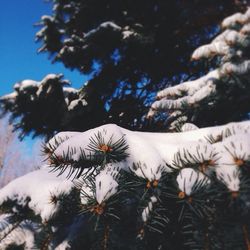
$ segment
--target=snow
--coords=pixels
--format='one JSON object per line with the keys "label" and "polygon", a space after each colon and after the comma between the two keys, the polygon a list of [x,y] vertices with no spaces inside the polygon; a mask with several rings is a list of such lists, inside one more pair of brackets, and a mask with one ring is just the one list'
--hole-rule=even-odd
{"label": "snow", "polygon": [[240,33],[245,35],[249,35],[250,33],[250,23],[249,23],[245,25],[241,28]]}
{"label": "snow", "polygon": [[17,92],[12,92],[12,93],[5,95],[1,97],[0,96],[0,100],[5,100],[14,101],[14,99],[18,96]]}
{"label": "snow", "polygon": [[225,184],[230,191],[239,191],[240,187],[240,177],[239,179],[240,173],[239,168],[238,166],[230,165],[220,165],[220,166],[216,168],[216,174],[218,179]]}
{"label": "snow", "polygon": [[230,136],[223,140],[220,146],[221,146],[221,150],[219,151],[219,155],[220,157],[218,163],[220,165],[236,165],[235,160],[237,159],[245,161],[249,161],[250,159],[250,133],[240,134],[236,133],[238,134]]}
{"label": "snow", "polygon": [[[229,192],[238,192],[240,188],[241,173],[234,156],[242,160],[246,161],[250,159],[250,120],[245,122],[231,123],[222,126],[218,126],[199,129],[196,126],[195,129],[177,133],[155,133],[131,131],[113,124],[108,124],[83,132],[61,132],[51,139],[48,144],[54,150],[54,154],[63,157],[69,149],[74,148],[73,154],[69,156],[69,159],[78,160],[82,151],[88,152],[89,148],[90,138],[95,138],[99,131],[102,136],[102,143],[107,144],[111,137],[114,142],[123,138],[128,146],[127,152],[128,157],[120,162],[107,163],[103,166],[96,170],[91,179],[85,178],[80,178],[81,204],[86,205],[95,199],[98,204],[106,204],[110,198],[117,194],[119,182],[120,170],[131,171],[136,175],[150,181],[159,180],[163,172],[170,173],[175,167],[178,172],[176,180],[179,189],[184,195],[191,196],[197,191],[197,187],[202,188],[212,184],[208,176],[196,169],[191,168],[190,165],[195,164],[201,164],[207,162],[208,167],[212,167],[219,181],[225,184]],[[66,179],[68,171],[59,176],[53,172],[49,172],[51,166],[45,165],[40,169],[30,173],[13,181],[0,190],[0,205],[10,199],[16,204],[23,206],[27,206],[34,211],[35,214],[40,215],[43,222],[47,222],[59,210],[59,204],[51,202],[51,195],[58,197],[61,193],[70,194],[72,188],[76,186],[76,182]],[[157,196],[151,196],[141,215],[143,222],[147,222],[154,207],[158,200]],[[64,249],[70,242],[67,237],[56,249]],[[207,138],[210,136],[216,137],[221,136],[221,141],[210,143]],[[25,235],[32,244],[33,234]],[[14,205],[12,211],[17,211],[18,207]],[[195,125],[191,124],[192,129]]]}
{"label": "snow", "polygon": [[49,80],[53,80],[62,78],[63,76],[63,74],[49,74],[45,76],[41,82],[41,85],[46,84]]}
{"label": "snow", "polygon": [[97,175],[95,180],[96,190],[96,202],[97,200],[98,204],[103,204],[101,203],[107,200],[116,193],[118,188],[118,184],[117,182],[112,175],[112,172],[107,174],[107,172],[106,171],[102,171],[101,173]]}
{"label": "snow", "polygon": [[88,104],[86,100],[84,99],[76,99],[72,101],[71,101],[68,107],[69,112],[70,111],[73,110],[78,106],[87,106]]}
{"label": "snow", "polygon": [[76,160],[80,159],[82,154],[81,149],[83,148],[87,148],[90,142],[90,138],[92,137],[94,138],[97,133],[100,132],[104,137],[106,139],[105,141],[107,144],[109,140],[113,135],[113,140],[116,141],[120,139],[123,135],[122,131],[121,131],[117,125],[112,124],[110,125],[105,125],[95,129],[91,129],[86,132],[81,133],[77,136],[74,136],[67,140],[63,143],[55,150],[55,154],[59,156],[65,155],[68,149],[74,146],[75,150],[75,151],[72,155],[72,159]]}
{"label": "snow", "polygon": [[197,126],[191,123],[186,123],[181,127],[181,131],[183,132],[190,131],[194,130],[199,129]]}
{"label": "snow", "polygon": [[61,79],[63,76],[63,74],[48,74],[42,79],[39,85],[39,87],[36,93],[36,94],[38,97],[42,95],[43,94],[45,94],[45,90],[47,95],[51,90],[51,86],[49,86],[53,81],[57,81],[61,80],[61,81],[61,85],[70,83],[66,80],[62,80]]}
{"label": "snow", "polygon": [[63,241],[63,242],[58,245],[55,249],[56,250],[65,250],[70,249],[70,245],[68,241],[66,240]]}
{"label": "snow", "polygon": [[225,63],[222,67],[221,72],[223,74],[229,74],[242,75],[249,74],[250,72],[250,60],[246,60],[239,64],[235,64],[230,62]]}
{"label": "snow", "polygon": [[163,90],[158,92],[157,97],[157,99],[160,99],[165,97],[174,96],[181,96],[185,94],[182,94],[187,92],[189,95],[193,95],[196,91],[205,86],[208,80],[213,79],[219,79],[220,75],[219,74],[219,70],[213,70],[206,75],[198,79],[191,81],[184,82],[176,86],[167,88]]}
{"label": "snow", "polygon": [[[37,100],[40,98],[44,98],[44,96],[54,91],[57,84],[61,87],[64,94],[64,99],[65,103],[68,107],[68,110],[71,110],[80,103],[82,106],[86,106],[87,104],[85,100],[79,98],[80,93],[79,90],[69,87],[62,87],[65,85],[70,85],[70,81],[63,79],[63,74],[47,74],[40,82],[28,79],[15,84],[14,87],[15,91],[7,95],[0,97],[0,100],[7,103],[13,103],[19,95],[24,95],[32,101]],[[78,98],[80,100],[71,100]],[[32,93],[32,95],[29,94]]]}
{"label": "snow", "polygon": [[[238,44],[239,45],[244,45],[244,47],[248,46],[249,43],[248,42],[247,36],[243,34],[244,32],[239,31],[239,32],[235,30],[225,30],[224,32],[219,35],[213,40],[211,44],[219,43],[223,43],[223,42],[231,46],[234,45]],[[243,30],[243,31],[248,28],[247,27],[248,25],[244,26],[243,26],[241,30]],[[245,27],[247,28],[244,28]]]}
{"label": "snow", "polygon": [[[24,244],[24,248],[25,250],[34,249],[35,247],[35,236],[34,238],[35,225],[30,222],[26,221],[23,221],[20,225],[20,226],[16,228],[3,239],[1,240],[0,245],[0,249],[7,249],[8,246],[12,244],[14,244],[18,246],[20,246]],[[0,238],[4,236],[4,234],[8,231],[1,231]],[[12,227],[16,225],[14,224],[7,228],[6,230],[10,231],[12,229],[9,227]]]}
{"label": "snow", "polygon": [[53,21],[54,19],[52,16],[44,15],[42,17],[41,15],[41,20],[44,21]]}
{"label": "snow", "polygon": [[127,39],[131,37],[131,36],[135,36],[137,34],[133,31],[129,30],[126,30],[122,32],[123,38],[123,39]]}
{"label": "snow", "polygon": [[134,172],[139,176],[144,178],[146,177],[149,181],[158,180],[160,179],[163,167],[165,164],[164,160],[159,152],[159,148],[153,147],[148,142],[143,136],[135,134],[133,132],[131,133],[126,133],[126,139],[129,146],[128,151],[129,157],[128,155],[127,163],[130,168],[130,170]]}
{"label": "snow", "polygon": [[[176,181],[180,191],[189,196],[196,192],[197,186],[205,187],[211,184],[209,176],[200,166],[210,167],[218,180],[225,184],[229,192],[239,192],[241,184],[241,166],[245,162],[250,160],[250,121],[247,121],[200,129],[192,123],[185,123],[179,133],[154,133],[131,131],[113,124],[108,124],[83,132],[64,131],[59,133],[49,140],[47,146],[49,150],[47,157],[56,156],[63,161],[78,162],[85,152],[87,158],[91,161],[94,153],[90,146],[93,140],[97,141],[97,136],[102,135],[99,139],[100,145],[96,145],[96,149],[101,151],[110,144],[106,154],[112,153],[112,145],[111,141],[116,142],[122,138],[128,146],[126,150],[127,157],[119,162],[105,163],[105,166],[98,166],[91,178],[80,178],[80,197],[82,205],[87,205],[93,198],[100,205],[105,203],[118,192],[120,170],[132,172],[139,177],[151,182],[160,179],[164,173],[169,174],[175,168],[177,175]],[[240,76],[248,76],[250,71],[250,60],[241,60],[245,54],[244,50],[250,46],[249,36],[250,32],[250,8],[245,14],[237,13],[225,19],[222,24],[222,28],[228,28],[210,43],[202,46],[195,50],[192,56],[193,60],[220,56],[221,62],[219,66],[207,74],[195,80],[184,82],[176,86],[165,89],[157,93],[157,100],[153,103],[148,116],[153,116],[156,111],[164,111],[175,110],[169,116],[178,118],[180,123],[186,122],[187,118],[182,112],[185,108],[183,104],[193,108],[198,107],[202,100],[215,94],[218,82],[225,84],[230,81],[222,82],[232,74]],[[62,194],[69,194],[77,184],[66,178],[69,169],[59,176],[55,172],[50,172],[52,166],[46,165],[39,169],[13,181],[0,190],[0,205],[9,200],[14,201],[13,212],[18,212],[18,206],[28,206],[36,215],[40,215],[43,223],[51,219],[59,209],[59,204],[51,201],[51,197],[57,197]],[[0,98],[4,100],[11,100],[16,98],[19,92],[23,92],[35,89],[38,97],[48,93],[52,90],[54,81],[62,86],[70,82],[62,80],[63,74],[49,74],[40,82],[25,80],[14,85],[15,92]],[[11,241],[19,245],[25,242],[27,250],[34,247],[34,235],[35,229],[31,227],[21,231],[18,227],[0,243],[0,248],[4,248]],[[136,33],[127,27],[123,28],[112,22],[104,22],[84,35],[84,39],[88,39],[97,32],[103,29],[109,29],[120,32],[125,40]],[[70,99],[71,94],[80,96],[80,91],[73,88],[63,87],[64,96],[70,112],[78,106],[86,106],[87,102],[79,96]],[[147,222],[158,198],[152,195],[141,214],[143,222]],[[74,36],[70,39],[65,39],[65,45],[59,53],[74,52],[73,39],[84,42],[81,38]],[[70,239],[66,238],[55,249],[66,249],[69,245]],[[237,64],[228,61],[232,56],[237,56]],[[52,17],[42,16],[43,21],[48,20],[52,21]],[[10,214],[0,216],[1,222]],[[42,36],[42,30],[36,36]],[[54,233],[58,228],[54,227],[52,227]],[[83,175],[89,170],[85,169]],[[14,238],[14,233],[19,236]],[[214,141],[208,139],[214,138]]]}
{"label": "snow", "polygon": [[[203,100],[207,98],[213,98],[213,96],[217,94],[217,85],[225,85],[225,88],[234,81],[235,85],[239,84],[234,76],[248,76],[250,72],[250,62],[247,60],[250,43],[250,23],[250,7],[249,9],[243,14],[237,13],[223,20],[222,27],[226,29],[215,38],[214,38],[210,44],[203,45],[197,48],[193,53],[191,57],[192,60],[208,59],[209,60],[216,56],[218,57],[218,67],[204,76],[192,81],[181,83],[173,87],[168,87],[158,92],[155,103],[153,102],[147,116],[148,118],[152,118],[157,112],[168,112],[168,119],[173,119],[174,117],[170,112],[177,111],[181,111],[184,116],[187,108],[198,108]],[[174,120],[170,126],[171,127],[177,127],[182,121]],[[212,101],[209,105],[215,105]]]}
{"label": "snow", "polygon": [[53,148],[58,146],[58,142],[59,144],[72,137],[78,135],[80,135],[80,132],[68,131],[66,132],[60,132],[58,133],[48,141],[47,145],[49,148]]}
{"label": "snow", "polygon": [[29,89],[39,88],[38,87],[38,82],[34,81],[35,80],[31,80],[27,79],[29,80],[24,80],[19,83],[16,83],[14,86],[14,88],[16,91],[23,92]]}
{"label": "snow", "polygon": [[151,211],[153,210],[153,205],[158,201],[156,197],[154,196],[153,195],[150,199],[150,200],[145,208],[144,210],[143,208],[142,217],[143,222],[147,222],[148,219]]}
{"label": "snow", "polygon": [[[215,138],[221,135],[223,140],[228,138],[227,131],[232,131],[232,133],[241,133],[249,129],[250,122],[246,121],[247,122],[236,123],[232,123],[222,126],[198,129],[180,133],[153,133],[130,131],[113,124],[104,125],[81,133],[79,132],[75,134],[64,132],[61,136],[64,137],[68,137],[68,139],[59,144],[54,153],[58,156],[66,155],[69,149],[74,148],[74,152],[70,155],[70,159],[77,161],[81,156],[83,149],[88,157],[89,151],[88,147],[90,142],[90,137],[95,138],[99,131],[103,135],[104,143],[107,143],[111,137],[116,141],[123,137],[129,147],[127,148],[128,157],[122,162],[120,164],[119,168],[126,170],[130,169],[132,171],[137,175],[148,180],[158,180],[161,176],[163,171],[172,171],[165,165],[167,164],[176,167],[173,162],[177,153],[179,153],[182,158],[186,151],[194,155],[199,162],[202,162],[210,160],[216,162],[218,158],[216,154],[220,144],[220,149],[223,148],[223,143],[211,144],[207,141],[208,136],[213,136]],[[194,162],[192,158],[188,158],[189,162]],[[56,139],[60,138],[60,135]]]}
{"label": "snow", "polygon": [[225,29],[228,28],[233,28],[237,25],[241,25],[245,24],[250,21],[250,10],[248,7],[248,9],[244,14],[240,13],[236,13],[224,19],[221,26]]}
{"label": "snow", "polygon": [[[174,87],[171,87],[161,91],[157,94],[157,98],[162,100],[156,101],[152,104],[150,113],[148,113],[148,117],[153,115],[152,111],[156,110],[159,111],[182,109],[186,106],[183,104],[191,106],[197,103],[211,95],[216,91],[216,87],[215,82],[219,77],[219,72],[216,70],[209,73],[205,76],[193,81],[183,83]],[[172,96],[177,96],[177,100],[172,98],[167,99]],[[184,92],[187,95],[182,96]]]}
{"label": "snow", "polygon": [[181,170],[180,171],[177,177],[177,181],[180,191],[184,192],[186,195],[190,196],[194,190],[195,186],[199,184],[202,186],[208,185],[210,182],[210,180],[203,174],[199,172],[196,172],[194,169],[190,168],[185,168]]}
{"label": "snow", "polygon": [[193,59],[191,60],[197,60],[203,58],[208,58],[212,56],[219,55],[224,55],[228,53],[229,53],[230,48],[226,42],[216,42],[206,45],[204,45],[196,49],[193,53],[191,58]]}
{"label": "snow", "polygon": [[[2,204],[8,200],[13,200],[19,205],[23,206],[28,205],[29,208],[34,211],[35,214],[40,215],[43,221],[48,220],[58,209],[58,205],[54,204],[50,202],[51,195],[59,196],[62,192],[68,194],[71,190],[73,186],[72,182],[66,179],[65,175],[57,176],[57,173],[52,173],[48,171],[52,170],[47,166],[45,166],[40,169],[18,178],[4,187],[0,191],[0,204]],[[30,198],[30,201],[26,199]]]}
{"label": "snow", "polygon": [[105,22],[104,22],[100,24],[97,28],[91,30],[84,34],[84,38],[87,39],[88,39],[92,36],[99,31],[103,29],[112,29],[114,31],[121,31],[121,27],[117,25],[113,22],[109,21]]}
{"label": "snow", "polygon": [[217,160],[217,153],[212,145],[206,142],[194,142],[191,144],[186,144],[180,145],[178,153],[178,157],[180,161],[179,165],[183,167],[182,164],[181,160],[186,162],[187,165],[192,164],[199,163],[203,163],[208,161],[212,161],[214,164]]}
{"label": "snow", "polygon": [[94,195],[93,190],[91,184],[91,182],[90,184],[86,178],[85,181],[82,183],[80,184],[82,185],[81,190],[80,200],[81,198],[81,204],[85,205],[88,204],[90,198],[94,198]]}
{"label": "snow", "polygon": [[109,28],[112,27],[114,31],[115,30],[119,30],[118,31],[122,28],[121,27],[117,25],[113,22],[107,21],[108,22],[104,22],[99,25],[99,27],[105,28]]}
{"label": "snow", "polygon": [[119,172],[121,168],[121,164],[119,163],[110,163],[105,166],[105,168],[95,177],[94,182],[93,182],[87,178],[86,178],[82,181],[80,181],[81,191],[81,204],[86,205],[84,204],[88,204],[89,200],[94,198],[97,202],[99,204],[101,204],[107,200],[117,192],[118,186],[117,178],[119,177]]}
{"label": "snow", "polygon": [[63,87],[63,92],[66,94],[72,94],[70,93],[76,94],[80,91],[79,90],[71,87]]}

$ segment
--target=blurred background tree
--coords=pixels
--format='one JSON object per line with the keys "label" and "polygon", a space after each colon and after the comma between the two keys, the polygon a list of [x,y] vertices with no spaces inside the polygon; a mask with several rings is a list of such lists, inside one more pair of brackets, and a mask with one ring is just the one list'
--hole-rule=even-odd
{"label": "blurred background tree", "polygon": [[[28,156],[24,151],[24,148],[22,144],[18,139],[17,133],[13,133],[13,126],[8,124],[7,119],[0,119],[0,188],[4,186],[9,182],[14,179],[33,170],[40,165],[41,162],[40,145],[34,145],[32,151],[32,158]],[[40,144],[40,142],[37,143]]]}
{"label": "blurred background tree", "polygon": [[[53,16],[43,16],[38,24],[42,27],[35,37],[41,44],[39,52],[48,53],[52,62],[61,62],[68,68],[77,70],[84,75],[88,75],[89,81],[83,84],[81,90],[75,90],[63,87],[69,83],[59,75],[49,75],[40,82],[24,81],[15,85],[15,90],[12,94],[1,98],[1,103],[3,114],[11,112],[14,123],[14,128],[19,130],[21,138],[32,132],[34,136],[41,135],[50,136],[59,131],[66,130],[76,130],[81,131],[107,123],[114,123],[130,129],[153,131],[166,130],[165,114],[161,114],[152,121],[145,120],[145,116],[158,90],[168,86],[177,84],[190,78],[200,76],[207,70],[208,65],[202,62],[190,62],[190,56],[192,51],[200,45],[206,43],[219,32],[218,23],[225,17],[239,10],[244,11],[248,1],[215,1],[211,0],[165,1],[139,0],[135,1],[101,0],[90,1],[68,0],[53,0]],[[220,113],[219,121],[203,118],[203,124],[222,123],[228,119]],[[214,67],[212,62],[209,67]]]}

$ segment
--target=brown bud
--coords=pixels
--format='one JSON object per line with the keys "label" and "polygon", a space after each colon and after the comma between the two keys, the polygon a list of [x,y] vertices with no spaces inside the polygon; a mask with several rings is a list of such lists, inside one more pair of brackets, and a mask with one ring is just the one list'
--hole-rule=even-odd
{"label": "brown bud", "polygon": [[112,150],[112,148],[105,144],[103,144],[99,146],[99,149],[104,152],[111,152]]}
{"label": "brown bud", "polygon": [[180,199],[184,199],[186,196],[185,192],[181,192],[183,191],[179,192],[178,196]]}
{"label": "brown bud", "polygon": [[159,182],[157,181],[159,180],[154,180],[152,184],[154,186],[152,187],[157,187]]}
{"label": "brown bud", "polygon": [[151,186],[151,182],[149,180],[146,185],[146,187],[148,190]]}
{"label": "brown bud", "polygon": [[234,158],[234,161],[237,166],[242,166],[244,164],[244,160],[238,158]]}
{"label": "brown bud", "polygon": [[234,200],[235,199],[238,197],[239,193],[238,191],[231,191],[231,196]]}

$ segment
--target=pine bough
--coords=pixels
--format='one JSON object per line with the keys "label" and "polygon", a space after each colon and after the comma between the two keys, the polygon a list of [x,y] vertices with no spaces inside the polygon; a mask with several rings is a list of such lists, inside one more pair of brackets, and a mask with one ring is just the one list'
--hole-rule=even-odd
{"label": "pine bough", "polygon": [[[191,123],[185,123],[189,109],[194,110],[204,101],[213,106],[216,99],[211,98],[221,89],[230,89],[228,96],[233,95],[232,85],[242,86],[245,96],[249,97],[248,80],[250,65],[247,55],[247,51],[250,45],[249,38],[250,9],[244,14],[238,13],[225,19],[221,26],[226,30],[209,44],[198,48],[192,55],[192,60],[215,58],[220,66],[199,79],[166,89],[158,93],[158,101],[153,104],[148,116],[154,115],[156,111],[172,111],[170,116],[182,118],[173,126],[180,126],[184,123],[179,133],[152,133],[131,131],[112,124],[105,125],[85,132],[61,132],[54,136],[44,147],[47,163],[39,169],[15,180],[0,190],[0,249],[120,249],[124,250],[147,249],[194,250],[198,249],[209,250],[219,249],[234,250],[250,250],[250,201],[250,121],[200,129]],[[43,83],[24,82],[16,86],[18,94],[3,97],[7,104],[21,94],[35,100],[42,100],[43,92],[53,94],[53,88],[57,85]],[[67,104],[61,80],[57,76],[62,94],[62,101]],[[70,105],[82,95],[75,94]],[[106,22],[104,27],[119,29]]]}
{"label": "pine bough", "polygon": [[[250,90],[249,86],[250,64],[249,56],[250,40],[250,8],[244,14],[238,13],[224,19],[221,26],[224,31],[212,40],[210,44],[204,45],[196,49],[191,56],[191,60],[205,63],[213,69],[207,74],[197,79],[181,83],[173,87],[168,87],[158,92],[156,98],[157,99],[152,105],[147,118],[152,118],[159,112],[167,112],[169,122],[173,129],[179,129],[186,122],[192,122],[196,123],[202,121],[202,115],[210,116],[219,121],[220,114],[217,110],[223,110],[227,109],[232,111],[227,115],[231,118],[239,119],[239,114],[244,113],[248,108],[247,104],[249,99]],[[214,117],[217,111],[219,117]]]}
{"label": "pine bough", "polygon": [[250,158],[250,122],[240,122],[216,127],[197,129],[179,133],[157,133],[133,132],[112,124],[106,125],[83,132],[62,132],[53,137],[44,147],[44,152],[47,156],[48,164],[37,170],[13,181],[0,191],[1,217],[0,248],[5,249],[11,246],[22,246],[26,249],[58,249],[101,249],[239,249],[249,249],[249,232]]}

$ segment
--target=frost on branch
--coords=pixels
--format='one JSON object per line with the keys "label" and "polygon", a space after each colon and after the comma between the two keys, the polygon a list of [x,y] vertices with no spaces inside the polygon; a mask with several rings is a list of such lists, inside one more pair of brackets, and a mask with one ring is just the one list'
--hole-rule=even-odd
{"label": "frost on branch", "polygon": [[[62,132],[54,136],[44,148],[44,152],[47,156],[48,164],[40,169],[15,180],[0,191],[0,201],[3,229],[1,233],[8,243],[17,245],[26,244],[22,241],[16,241],[14,235],[25,234],[21,226],[22,223],[28,223],[35,228],[33,235],[40,235],[42,242],[53,248],[66,246],[74,248],[78,243],[92,245],[82,235],[91,233],[100,246],[114,244],[113,239],[128,237],[127,244],[136,244],[143,245],[149,237],[159,237],[158,247],[162,244],[160,239],[167,237],[171,241],[169,233],[173,230],[172,226],[176,224],[183,229],[175,233],[182,235],[189,229],[188,223],[192,217],[194,230],[198,230],[201,226],[200,233],[209,229],[203,228],[205,220],[212,228],[218,221],[214,220],[217,213],[223,213],[219,223],[224,227],[223,219],[239,205],[238,209],[244,210],[243,216],[249,213],[250,173],[249,168],[250,156],[249,152],[250,122],[240,123],[232,123],[222,126],[199,129],[193,126],[185,132],[175,133],[152,133],[131,131],[113,124],[109,124],[83,132]],[[203,242],[202,238],[190,238],[194,247]],[[134,229],[125,236],[123,232],[127,229],[128,224]],[[63,225],[57,224],[63,216],[67,218]],[[248,223],[237,222],[237,227],[248,226]],[[7,224],[16,225],[15,229],[3,226]],[[217,242],[229,240],[224,237]],[[3,222],[10,218],[11,222]],[[210,234],[206,237],[216,237]],[[34,245],[38,244],[35,240]]]}
{"label": "frost on branch", "polygon": [[[194,61],[200,61],[201,64],[204,61],[211,65],[212,70],[205,75],[197,79],[181,83],[173,87],[168,87],[158,92],[156,100],[152,105],[148,115],[149,119],[159,112],[167,112],[168,116],[168,121],[173,124],[172,127],[180,127],[184,122],[180,118],[184,117],[186,122],[194,122],[195,124],[203,126],[202,120],[207,116],[212,118],[215,122],[220,123],[221,118],[217,110],[223,110],[233,120],[242,119],[244,111],[249,111],[247,104],[250,91],[249,85],[250,65],[249,61],[250,37],[249,27],[250,17],[249,8],[244,14],[238,13],[226,18],[222,23],[223,32],[213,39],[210,44],[203,45],[195,50],[190,58]],[[179,112],[177,117],[175,114]]]}

